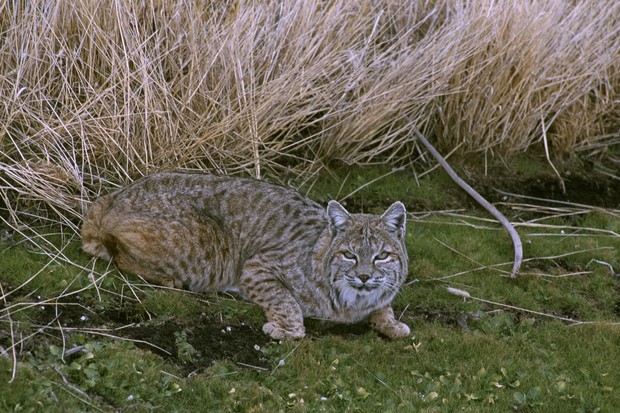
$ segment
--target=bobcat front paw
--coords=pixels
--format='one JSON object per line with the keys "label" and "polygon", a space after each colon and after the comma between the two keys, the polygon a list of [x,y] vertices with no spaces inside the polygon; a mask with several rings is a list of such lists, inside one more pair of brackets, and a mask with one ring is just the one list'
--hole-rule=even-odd
{"label": "bobcat front paw", "polygon": [[176,289],[182,289],[183,287],[183,282],[178,279],[171,277],[161,277],[161,280],[160,285],[161,285],[167,288]]}
{"label": "bobcat front paw", "polygon": [[410,328],[405,324],[397,320],[394,315],[393,309],[390,307],[385,307],[371,313],[369,320],[372,328],[391,339],[394,339],[408,336],[410,333]]}
{"label": "bobcat front paw", "polygon": [[372,325],[375,330],[391,339],[395,339],[405,337],[409,335],[411,331],[408,325],[399,321],[392,323],[381,325]]}
{"label": "bobcat front paw", "polygon": [[277,340],[302,339],[305,335],[305,329],[303,325],[287,329],[278,324],[274,322],[268,322],[263,325],[263,332],[268,335],[272,338]]}

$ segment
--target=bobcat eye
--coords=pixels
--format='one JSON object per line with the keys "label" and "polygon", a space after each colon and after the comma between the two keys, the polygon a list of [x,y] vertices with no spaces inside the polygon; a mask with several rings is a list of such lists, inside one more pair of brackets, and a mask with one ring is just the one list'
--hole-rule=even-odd
{"label": "bobcat eye", "polygon": [[385,251],[383,251],[375,256],[375,261],[381,261],[386,259],[389,257],[389,253]]}
{"label": "bobcat eye", "polygon": [[349,260],[356,260],[356,256],[352,253],[348,251],[343,251],[342,254],[344,257],[345,258]]}

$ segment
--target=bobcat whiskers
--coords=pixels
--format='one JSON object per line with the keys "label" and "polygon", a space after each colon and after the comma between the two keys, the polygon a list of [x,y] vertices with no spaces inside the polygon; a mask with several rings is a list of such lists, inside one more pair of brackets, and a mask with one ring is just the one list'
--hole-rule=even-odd
{"label": "bobcat whiskers", "polygon": [[349,282],[343,279],[342,282],[335,284],[336,291],[338,292],[338,302],[344,307],[349,309],[364,310],[375,306],[385,294],[386,290],[380,287],[376,287],[372,289],[364,289],[352,286]]}
{"label": "bobcat whiskers", "polygon": [[365,310],[379,306],[385,303],[389,303],[392,297],[395,293],[392,283],[386,281],[385,277],[377,277],[369,279],[364,283],[357,276],[351,275],[343,275],[333,282],[333,287],[337,294],[337,302],[344,308],[358,310]]}
{"label": "bobcat whiskers", "polygon": [[345,278],[347,282],[361,293],[365,292],[369,292],[377,288],[382,287],[385,281],[385,277],[378,277],[368,278],[368,276],[346,276]]}

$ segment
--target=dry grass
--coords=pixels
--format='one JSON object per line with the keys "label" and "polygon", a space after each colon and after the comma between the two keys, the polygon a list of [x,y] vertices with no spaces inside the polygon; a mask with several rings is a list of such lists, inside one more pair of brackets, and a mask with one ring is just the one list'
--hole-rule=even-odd
{"label": "dry grass", "polygon": [[34,220],[60,222],[74,232],[86,205],[104,188],[158,170],[182,167],[229,173],[294,170],[298,173],[313,173],[332,161],[360,164],[378,162],[410,162],[417,150],[402,116],[408,115],[444,153],[457,146],[460,151],[519,152],[531,147],[543,152],[543,139],[554,155],[584,151],[601,155],[620,143],[620,3],[614,0],[567,1],[418,0],[409,2],[287,1],[221,1],[33,0],[25,2],[3,2],[0,7],[0,196],[8,212],[0,217],[15,228]]}

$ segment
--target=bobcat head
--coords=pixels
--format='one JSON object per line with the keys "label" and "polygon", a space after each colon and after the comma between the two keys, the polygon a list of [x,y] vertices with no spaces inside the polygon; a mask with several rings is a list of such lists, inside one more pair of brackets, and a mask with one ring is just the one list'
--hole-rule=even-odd
{"label": "bobcat head", "polygon": [[364,214],[349,214],[342,205],[335,201],[330,201],[327,208],[330,234],[332,238],[330,247],[325,262],[326,270],[338,302],[344,307],[362,310],[370,310],[389,304],[407,276],[407,254],[405,246],[405,235],[406,213],[404,205],[400,202],[395,202],[381,216]]}

